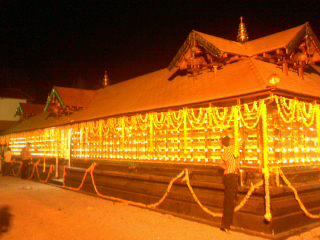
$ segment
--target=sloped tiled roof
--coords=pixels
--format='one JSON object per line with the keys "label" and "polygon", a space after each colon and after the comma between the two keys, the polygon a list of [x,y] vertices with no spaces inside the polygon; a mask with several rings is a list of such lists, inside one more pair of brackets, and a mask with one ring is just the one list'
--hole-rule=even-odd
{"label": "sloped tiled roof", "polygon": [[[150,110],[173,107],[212,100],[215,99],[250,93],[264,89],[265,85],[263,81],[257,81],[255,73],[250,58],[248,60],[234,64],[228,65],[223,69],[215,74],[214,72],[206,72],[194,78],[189,76],[177,76],[174,81],[168,81],[169,76],[173,73],[166,68],[155,72],[154,72],[95,91],[95,95],[90,104],[83,110],[76,112],[69,116],[58,117],[53,117],[47,112],[38,115],[25,120],[10,130],[15,132],[30,129],[36,129],[92,119],[102,118],[110,116],[119,115]],[[228,89],[224,86],[233,86]],[[238,76],[241,71],[241,78]]]}
{"label": "sloped tiled roof", "polygon": [[305,31],[308,24],[307,23],[284,31],[283,31],[270,35],[253,40],[248,42],[243,45],[248,48],[249,55],[251,56],[265,52],[269,52],[278,49],[283,48],[287,48],[292,41],[302,32]]}
{"label": "sloped tiled roof", "polygon": [[253,60],[259,72],[259,74],[267,85],[272,73],[273,74],[276,73],[280,79],[280,83],[275,86],[275,89],[293,93],[300,95],[304,95],[313,97],[319,99],[320,95],[320,74],[314,72],[308,73],[304,72],[304,80],[300,79],[297,73],[290,70],[287,75],[283,72],[281,68],[271,63],[267,63],[262,61],[257,60]]}
{"label": "sloped tiled roof", "polygon": [[4,131],[10,128],[16,124],[17,124],[17,121],[8,121],[0,120],[0,133],[1,135],[2,131]]}
{"label": "sloped tiled roof", "polygon": [[245,46],[245,45],[238,42],[233,41],[222,38],[207,34],[196,31],[193,31],[197,34],[200,35],[200,36],[223,52],[231,53],[235,54],[244,55],[248,55],[248,51]]}
{"label": "sloped tiled roof", "polygon": [[[307,95],[318,99],[320,95],[320,76],[316,71],[305,72],[303,80],[299,78],[298,74],[290,69],[288,75],[284,74],[281,68],[275,64],[265,62],[253,56],[247,56],[234,63],[225,65],[222,69],[216,72],[210,71],[204,71],[194,77],[187,75],[180,76],[175,77],[173,81],[168,80],[175,70],[166,68],[97,90],[83,90],[54,87],[64,101],[66,105],[82,104],[85,108],[68,116],[58,117],[53,117],[49,114],[45,112],[30,118],[22,122],[7,132],[17,132],[43,128],[72,123],[114,116],[127,115],[133,113],[151,111],[162,109],[167,109],[200,103],[220,99],[224,99],[274,90],[279,90],[301,95]],[[248,55],[252,55],[257,48],[265,50],[281,46],[287,46],[293,40],[290,38],[302,31],[303,25],[296,28],[266,37],[252,41],[251,43],[256,49],[252,47]],[[210,38],[203,35],[209,41],[215,41],[224,52],[231,49],[238,52],[238,44],[231,43],[217,38]],[[271,89],[269,85],[269,79],[275,72],[280,78],[280,83]],[[270,44],[264,44],[263,41],[270,42]]]}
{"label": "sloped tiled roof", "polygon": [[225,98],[257,91],[264,88],[264,83],[257,80],[255,73],[251,65],[251,60],[247,60],[226,66],[215,74],[214,72],[205,72],[195,77],[185,76],[177,76],[172,82],[167,79],[172,75],[172,71],[164,69],[123,82],[119,83],[98,91],[96,96],[87,109],[76,114],[73,116],[80,119],[91,118],[98,118],[102,117],[149,110],[179,106],[208,101],[214,99]]}
{"label": "sloped tiled roof", "polygon": [[41,113],[44,109],[44,105],[42,104],[26,103],[20,103],[20,106],[23,112],[24,113],[28,115],[30,114],[32,115]]}
{"label": "sloped tiled roof", "polygon": [[93,97],[95,92],[94,90],[81,89],[75,88],[71,88],[55,86],[53,90],[57,91],[63,102],[66,106],[70,106],[85,107],[89,104]]}

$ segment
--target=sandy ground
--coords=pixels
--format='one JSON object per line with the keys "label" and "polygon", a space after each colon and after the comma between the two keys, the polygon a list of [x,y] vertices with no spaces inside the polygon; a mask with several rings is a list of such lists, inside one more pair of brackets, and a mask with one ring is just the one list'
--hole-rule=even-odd
{"label": "sandy ground", "polygon": [[[0,240],[6,240],[25,239],[32,240],[69,239],[86,239],[145,240],[209,240],[231,239],[244,240],[263,239],[236,232],[226,233],[222,232],[218,229],[207,225],[182,219],[177,217],[108,201],[88,195],[78,193],[47,185],[11,177],[0,177],[0,227],[2,223],[2,233],[0,230]],[[298,236],[291,237],[290,240],[299,239],[320,239],[320,228],[318,228]],[[6,229],[6,225],[10,226]]]}

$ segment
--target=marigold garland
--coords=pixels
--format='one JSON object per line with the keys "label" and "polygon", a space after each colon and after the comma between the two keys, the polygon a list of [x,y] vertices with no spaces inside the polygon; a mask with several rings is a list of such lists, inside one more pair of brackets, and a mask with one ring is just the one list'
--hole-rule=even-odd
{"label": "marigold garland", "polygon": [[[97,165],[98,164],[94,163],[89,167],[87,168],[80,184],[78,187],[70,187],[65,185],[67,175],[65,167],[64,172],[64,180],[63,187],[70,190],[76,191],[80,191],[83,187],[89,173],[91,177],[91,182],[97,195],[102,198],[114,201],[122,202],[130,205],[154,209],[162,204],[169,194],[171,190],[174,183],[180,179],[185,182],[193,198],[202,210],[208,214],[213,217],[221,217],[222,213],[213,212],[203,205],[195,193],[191,184],[189,170],[187,169],[182,170],[182,171],[170,180],[165,192],[162,196],[157,202],[150,204],[146,204],[122,199],[102,194],[99,190],[96,184],[95,180],[94,171]],[[263,181],[251,185],[246,195],[235,208],[234,211],[238,211],[245,206],[245,205],[250,198],[254,191],[263,185]]]}
{"label": "marigold garland", "polygon": [[261,107],[262,109],[262,116],[261,114],[262,120],[262,124],[263,144],[263,173],[264,177],[265,195],[265,214],[264,216],[267,221],[271,221],[272,218],[270,206],[270,197],[269,180],[270,176],[269,169],[269,157],[268,136],[268,124],[267,120],[268,116],[267,107],[265,103],[263,102]]}
{"label": "marigold garland", "polygon": [[[255,106],[257,107],[253,107],[250,111],[248,108],[244,107],[245,111],[247,114],[251,114],[254,113],[254,109],[256,111],[255,114],[255,122],[251,125],[246,121],[244,115],[241,110],[241,107],[239,113],[239,114],[241,122],[244,126],[245,128],[250,129],[255,129],[258,125],[260,121],[261,115],[261,103],[264,102],[263,100],[259,102],[259,108],[256,101],[254,105]],[[243,106],[247,106],[247,104],[246,104]]]}
{"label": "marigold garland", "polygon": [[[284,122],[288,124],[293,122],[294,118],[295,120],[296,108],[296,101],[294,100],[292,100],[294,104],[293,103],[291,107],[290,108],[290,113],[288,114],[285,113],[287,112],[282,111],[283,109],[281,106],[280,101],[279,103],[279,99],[276,95],[274,98],[277,106],[278,112],[281,118]],[[289,118],[288,118],[284,115],[289,115]]]}
{"label": "marigold garland", "polygon": [[250,110],[249,105],[250,104],[244,104],[243,107],[244,105],[244,109],[246,113],[250,113],[257,112],[258,110],[258,103],[259,102],[255,101],[252,103],[252,107]]}
{"label": "marigold garland", "polygon": [[279,173],[281,177],[287,186],[291,189],[294,194],[295,198],[299,205],[299,206],[306,216],[313,219],[320,219],[320,214],[313,214],[308,211],[302,201],[298,193],[298,192],[287,178],[284,174],[282,170],[280,169],[279,168]]}
{"label": "marigold garland", "polygon": [[317,131],[318,145],[318,153],[320,150],[320,107],[318,104],[316,107],[316,127]]}
{"label": "marigold garland", "polygon": [[234,129],[234,155],[235,157],[239,157],[240,153],[240,148],[239,131],[239,114],[240,108],[241,107],[237,106],[233,108],[234,112],[233,110],[234,115],[233,120],[234,118],[234,125],[233,123]]}

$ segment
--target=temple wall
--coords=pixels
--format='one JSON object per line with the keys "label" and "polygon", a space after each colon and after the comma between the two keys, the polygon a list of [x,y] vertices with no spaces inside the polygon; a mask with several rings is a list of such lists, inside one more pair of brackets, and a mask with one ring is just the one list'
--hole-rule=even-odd
{"label": "temple wall", "polygon": [[283,117],[280,116],[276,105],[274,104],[269,111],[269,129],[268,133],[269,139],[269,166],[275,166],[286,167],[315,165],[320,162],[320,157],[318,147],[318,142],[317,125],[314,120],[310,126],[306,126],[306,122],[294,120],[290,122],[285,122]]}
{"label": "temple wall", "polygon": [[318,121],[316,121],[315,110],[306,103],[300,102],[301,106],[295,110],[288,99],[281,102],[269,104],[267,108],[266,128],[267,142],[263,140],[263,131],[261,101],[239,106],[223,107],[184,108],[176,111],[158,112],[111,118],[28,132],[4,136],[0,139],[10,143],[15,155],[19,155],[21,150],[27,142],[31,143],[33,156],[55,157],[67,159],[113,160],[138,161],[145,161],[218,165],[221,164],[221,147],[220,140],[222,136],[228,135],[235,139],[236,152],[239,156],[241,165],[245,168],[264,168],[264,154],[267,150],[268,160],[268,166],[273,167],[302,166],[313,166],[320,161],[318,147]]}
{"label": "temple wall", "polygon": [[[261,143],[259,139],[259,128],[247,129],[238,121],[235,126],[235,114],[239,115],[238,108],[234,107],[224,108],[192,108],[169,112],[152,113],[94,121],[60,127],[41,130],[20,134],[15,134],[5,137],[10,144],[15,155],[19,155],[21,150],[27,142],[31,143],[33,156],[39,156],[78,159],[105,160],[155,161],[160,162],[206,164],[221,165],[221,145],[220,140],[222,136],[228,135],[235,139],[239,144],[236,150],[240,157],[240,161],[243,166],[256,168],[261,165]],[[258,111],[258,105],[252,113],[243,113],[243,117],[249,122],[257,122],[254,111]]]}

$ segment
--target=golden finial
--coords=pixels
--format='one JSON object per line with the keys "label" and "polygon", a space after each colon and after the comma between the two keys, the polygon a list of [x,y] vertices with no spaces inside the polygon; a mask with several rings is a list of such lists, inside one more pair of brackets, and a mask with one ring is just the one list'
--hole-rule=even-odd
{"label": "golden finial", "polygon": [[238,42],[243,43],[247,42],[249,38],[248,35],[245,24],[243,22],[243,17],[240,17],[240,22],[238,31],[238,35],[237,38]]}
{"label": "golden finial", "polygon": [[103,83],[103,87],[106,87],[110,85],[110,80],[108,74],[108,73],[106,70],[104,73]]}

